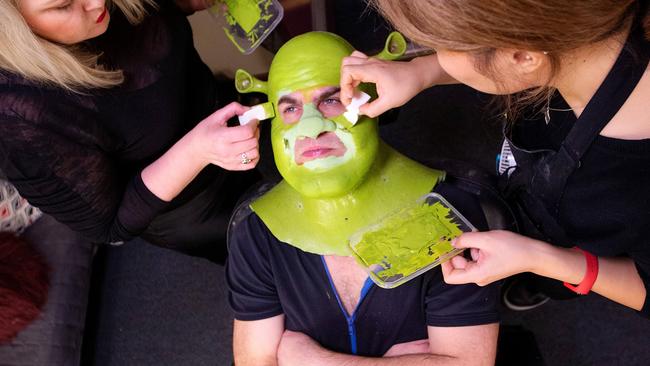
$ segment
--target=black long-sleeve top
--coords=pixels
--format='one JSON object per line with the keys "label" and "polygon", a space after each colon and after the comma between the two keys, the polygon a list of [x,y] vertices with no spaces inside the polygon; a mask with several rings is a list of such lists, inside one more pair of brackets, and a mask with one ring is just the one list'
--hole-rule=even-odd
{"label": "black long-sleeve top", "polygon": [[161,4],[159,10],[152,9],[149,16],[138,26],[131,26],[118,11],[114,11],[107,32],[85,45],[102,54],[101,61],[106,67],[123,69],[126,81],[120,86],[106,90],[89,90],[82,94],[28,81],[17,75],[0,70],[0,169],[30,203],[96,242],[113,242],[127,240],[144,232],[155,216],[187,201],[224,173],[222,169],[212,166],[207,168],[171,203],[163,202],[147,189],[140,176],[142,169],[160,156],[199,121],[215,109],[216,97],[214,78],[193,47],[191,28],[185,16],[173,4]]}

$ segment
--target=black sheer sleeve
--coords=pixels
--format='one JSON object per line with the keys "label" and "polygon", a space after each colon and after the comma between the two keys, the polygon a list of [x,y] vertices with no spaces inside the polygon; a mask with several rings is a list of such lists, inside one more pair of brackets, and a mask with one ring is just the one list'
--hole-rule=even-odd
{"label": "black sheer sleeve", "polygon": [[168,204],[151,193],[142,181],[139,173],[125,180],[116,161],[98,148],[99,139],[77,130],[67,129],[60,130],[52,129],[41,123],[3,115],[0,119],[0,168],[19,191],[29,202],[95,242],[107,243],[128,240],[144,231],[152,220]]}

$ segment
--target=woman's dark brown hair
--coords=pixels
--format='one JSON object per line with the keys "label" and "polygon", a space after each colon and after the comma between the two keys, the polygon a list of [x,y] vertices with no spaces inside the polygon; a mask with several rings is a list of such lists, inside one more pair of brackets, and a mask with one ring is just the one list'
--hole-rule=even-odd
{"label": "woman's dark brown hair", "polygon": [[[648,12],[648,0],[589,0],[577,1],[555,0],[371,0],[373,4],[394,27],[416,43],[427,47],[468,52],[474,56],[477,71],[496,79],[490,68],[494,51],[499,48],[511,48],[542,52],[548,52],[552,78],[559,71],[560,59],[564,53],[603,40],[624,30],[636,19],[640,19],[645,28],[646,37],[650,39],[650,16]],[[527,93],[529,100],[545,99],[547,87]]]}

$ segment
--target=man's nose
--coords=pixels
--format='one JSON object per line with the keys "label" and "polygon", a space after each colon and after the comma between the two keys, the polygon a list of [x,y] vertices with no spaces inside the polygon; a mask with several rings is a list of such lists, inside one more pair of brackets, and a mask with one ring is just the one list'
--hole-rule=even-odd
{"label": "man's nose", "polygon": [[300,129],[300,135],[306,137],[316,139],[322,132],[336,131],[336,124],[328,119],[323,118],[322,114],[313,106],[310,104],[303,107],[303,113],[297,127]]}

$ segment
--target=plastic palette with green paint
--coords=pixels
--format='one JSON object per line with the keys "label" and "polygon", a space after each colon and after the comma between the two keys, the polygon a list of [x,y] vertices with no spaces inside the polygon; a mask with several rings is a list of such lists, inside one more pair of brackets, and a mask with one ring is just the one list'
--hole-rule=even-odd
{"label": "plastic palette with green paint", "polygon": [[456,255],[463,251],[451,247],[451,240],[464,232],[477,230],[460,213],[439,194],[429,193],[412,205],[403,208],[386,216],[377,223],[362,229],[351,236],[349,245],[358,263],[366,270],[373,281],[382,288],[394,288],[414,278]]}
{"label": "plastic palette with green paint", "polygon": [[216,0],[215,5],[208,10],[222,26],[226,35],[237,48],[244,54],[248,54],[254,51],[261,43],[273,30],[283,17],[283,8],[277,0]]}

